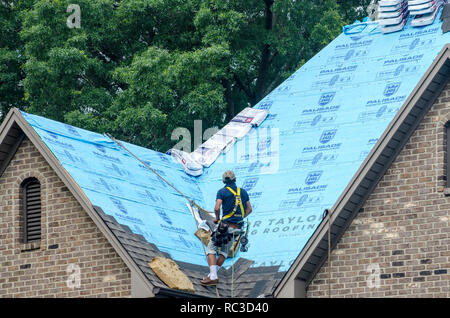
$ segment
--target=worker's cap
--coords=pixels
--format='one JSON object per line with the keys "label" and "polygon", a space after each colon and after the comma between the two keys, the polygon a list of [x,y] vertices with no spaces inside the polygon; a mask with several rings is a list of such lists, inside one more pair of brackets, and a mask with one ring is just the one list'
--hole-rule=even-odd
{"label": "worker's cap", "polygon": [[226,183],[235,182],[236,180],[236,178],[234,172],[230,170],[226,170],[228,171],[225,171],[222,177],[223,182]]}

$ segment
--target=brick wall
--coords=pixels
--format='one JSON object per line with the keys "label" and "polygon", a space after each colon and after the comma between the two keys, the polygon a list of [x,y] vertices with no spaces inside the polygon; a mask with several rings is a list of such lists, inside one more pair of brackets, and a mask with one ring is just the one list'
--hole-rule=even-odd
{"label": "brick wall", "polygon": [[[128,297],[131,292],[131,273],[119,256],[71,193],[29,140],[26,139],[21,146],[0,180],[0,297]],[[27,177],[35,177],[41,182],[42,216],[42,238],[40,243],[24,244],[21,239],[20,196],[20,185]],[[79,288],[76,277],[79,270]]]}
{"label": "brick wall", "polygon": [[[331,297],[450,297],[450,197],[444,195],[445,186],[444,125],[450,118],[450,85],[445,89],[380,182],[337,245],[331,256]],[[308,288],[306,297],[328,297],[328,262],[326,262]]]}

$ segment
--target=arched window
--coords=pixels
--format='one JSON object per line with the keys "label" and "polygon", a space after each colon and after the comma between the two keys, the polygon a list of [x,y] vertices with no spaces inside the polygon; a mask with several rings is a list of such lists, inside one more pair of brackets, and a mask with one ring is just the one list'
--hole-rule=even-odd
{"label": "arched window", "polygon": [[35,178],[28,178],[22,182],[21,186],[22,204],[23,235],[23,239],[24,243],[27,243],[39,241],[41,238],[41,187],[39,181]]}

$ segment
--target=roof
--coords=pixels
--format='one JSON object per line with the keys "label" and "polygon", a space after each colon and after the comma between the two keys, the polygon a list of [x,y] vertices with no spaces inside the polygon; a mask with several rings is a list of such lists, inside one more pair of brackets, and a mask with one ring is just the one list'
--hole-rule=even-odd
{"label": "roof", "polygon": [[[234,265],[228,269],[223,268],[218,272],[221,276],[221,282],[218,288],[201,286],[199,282],[208,271],[208,267],[187,261],[181,261],[175,258],[172,253],[166,253],[164,244],[158,246],[148,239],[161,234],[167,226],[179,245],[181,240],[180,234],[187,230],[177,227],[166,214],[165,210],[161,210],[158,215],[165,220],[163,230],[157,229],[152,232],[139,232],[131,226],[125,225],[123,219],[129,218],[141,225],[145,221],[138,221],[134,216],[128,216],[127,205],[118,205],[121,211],[119,215],[112,212],[106,213],[104,207],[108,208],[108,203],[101,206],[96,205],[90,200],[96,196],[87,197],[90,192],[81,182],[81,178],[60,160],[62,156],[59,149],[49,147],[44,141],[55,144],[63,148],[63,152],[67,159],[79,164],[83,163],[93,169],[100,168],[91,161],[87,161],[75,149],[76,142],[70,146],[69,138],[65,138],[54,131],[47,130],[48,135],[53,135],[50,139],[37,128],[30,125],[31,117],[39,118],[22,112],[16,109],[12,109],[0,127],[0,176],[24,139],[28,137],[41,153],[82,206],[125,262],[132,272],[132,277],[136,276],[148,291],[147,296],[190,297],[254,297],[271,294],[276,284],[281,279],[282,274],[278,272],[278,266],[267,266],[255,268],[249,268],[254,262],[243,258],[236,258]],[[175,259],[180,268],[194,284],[195,294],[169,289],[154,273],[148,265],[149,260],[159,256]],[[116,189],[113,182],[107,183],[100,183],[97,178],[105,178],[100,174],[98,169],[91,177],[91,181],[100,188],[104,186],[109,189]],[[164,200],[173,201],[179,199],[166,192]],[[143,213],[151,214],[151,207],[140,205]],[[55,121],[55,124],[70,130],[74,128]],[[121,154],[125,157],[117,156],[122,160],[132,159],[125,153]],[[112,196],[112,202],[121,202],[121,198],[117,199]],[[110,156],[105,168],[111,168],[108,161],[114,159]],[[197,243],[198,238],[194,237],[191,244]],[[161,225],[154,220],[148,222],[153,224]],[[103,200],[111,199],[108,194]],[[90,133],[85,130],[77,133]],[[51,123],[44,120],[46,124]]]}
{"label": "roof", "polygon": [[[231,295],[230,270],[233,270],[233,295],[248,297],[272,292],[287,270],[282,282],[299,275],[299,268],[309,279],[323,260],[323,255],[314,254],[303,264],[305,252],[315,251],[322,242],[323,228],[322,213],[325,208],[333,207],[333,238],[337,239],[351,218],[352,212],[335,213],[342,204],[357,207],[366,194],[352,202],[348,196],[363,168],[384,141],[387,129],[392,129],[392,120],[403,115],[402,110],[421,79],[450,37],[440,30],[441,21],[421,28],[411,28],[408,23],[403,31],[386,35],[381,34],[377,23],[357,23],[345,28],[343,33],[254,107],[270,111],[267,119],[243,139],[238,141],[198,178],[185,175],[181,166],[171,160],[167,155],[126,143],[129,149],[189,197],[205,208],[213,206],[217,189],[221,187],[221,176],[224,170],[234,169],[240,186],[248,190],[254,211],[250,217],[249,251],[227,261],[221,274],[224,278],[219,286],[219,296]],[[155,256],[164,255],[173,258],[193,281],[197,295],[215,297],[215,290],[198,285],[198,280],[207,272],[205,257],[200,242],[194,235],[196,224],[186,205],[185,199],[139,162],[105,136],[13,109],[0,129],[0,169],[7,164],[23,132],[31,139],[110,241],[128,265],[153,293],[167,290],[148,267],[148,260]],[[370,192],[371,186],[361,181],[360,185]]]}
{"label": "roof", "polygon": [[[269,116],[258,129],[250,132],[247,145],[250,155],[244,152],[236,161],[228,160],[233,152],[238,153],[244,142],[237,142],[232,150],[221,157],[198,179],[206,206],[212,206],[215,197],[214,192],[220,183],[220,175],[226,169],[234,170],[243,187],[248,189],[255,213],[250,217],[254,230],[250,238],[253,245],[245,256],[259,264],[280,265],[280,270],[288,270],[319,228],[325,207],[330,209],[338,202],[360,168],[378,143],[389,126],[442,49],[450,41],[450,33],[442,34],[440,22],[437,18],[434,24],[424,27],[410,27],[410,19],[402,32],[382,34],[376,22],[356,23],[346,27],[340,35],[254,107],[269,110]],[[343,227],[345,217],[338,224]],[[314,273],[312,263],[309,270]]]}
{"label": "roof", "polygon": [[275,296],[282,294],[284,289],[288,288],[287,283],[293,280],[301,280],[302,290],[307,287],[328,257],[328,230],[330,226],[330,244],[332,250],[358,213],[362,211],[362,206],[386,171],[398,155],[409,138],[450,80],[450,44],[446,44],[403,105],[376,144],[332,208],[326,219],[324,219],[274,291]]}

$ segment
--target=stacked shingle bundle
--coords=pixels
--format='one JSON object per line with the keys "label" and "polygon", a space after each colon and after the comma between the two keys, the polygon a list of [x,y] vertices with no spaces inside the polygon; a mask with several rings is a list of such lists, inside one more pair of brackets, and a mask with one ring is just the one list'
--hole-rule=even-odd
{"label": "stacked shingle bundle", "polygon": [[378,8],[379,13],[378,18],[378,22],[381,27],[381,31],[384,33],[390,33],[394,32],[401,31],[406,23],[407,18],[409,14],[408,1],[404,0],[380,0]]}
{"label": "stacked shingle bundle", "polygon": [[440,20],[443,21],[442,25],[442,29],[443,33],[446,33],[450,31],[450,4],[445,4],[443,8]]}
{"label": "stacked shingle bundle", "polygon": [[203,172],[203,167],[210,167],[222,153],[226,153],[234,145],[236,141],[241,139],[248,134],[253,127],[259,127],[268,115],[268,111],[266,110],[247,107],[238,114],[226,125],[219,131],[210,138],[191,153],[189,153],[175,149],[170,149],[167,153],[176,159],[179,163],[183,165],[184,171],[191,176],[200,176]]}
{"label": "stacked shingle bundle", "polygon": [[247,107],[238,114],[226,125],[218,132],[201,145],[191,153],[193,159],[205,167],[209,167],[217,159],[220,154],[225,153],[232,147],[237,140],[241,139],[248,134],[252,127],[257,127],[264,121],[268,114],[268,111],[254,108]]}
{"label": "stacked shingle bundle", "polygon": [[433,23],[435,19],[440,7],[447,1],[441,0],[409,0],[408,2],[410,13],[414,18],[411,23],[412,26],[423,26],[428,25]]}

